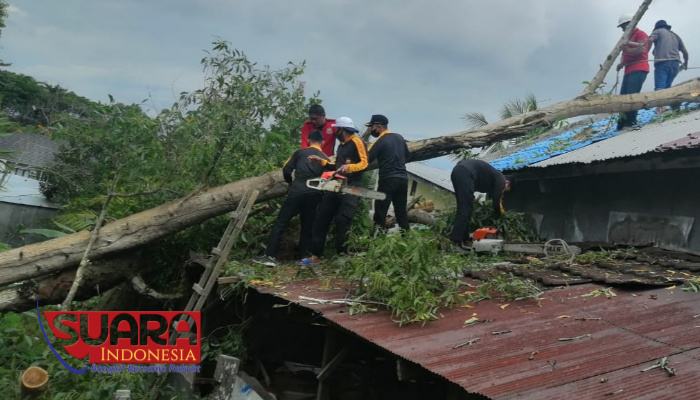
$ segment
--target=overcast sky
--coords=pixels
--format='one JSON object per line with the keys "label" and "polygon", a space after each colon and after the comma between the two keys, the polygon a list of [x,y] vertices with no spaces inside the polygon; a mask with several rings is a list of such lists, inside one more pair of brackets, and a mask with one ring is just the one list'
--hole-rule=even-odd
{"label": "overcast sky", "polygon": [[[460,118],[466,112],[479,111],[495,121],[499,107],[509,99],[535,93],[542,107],[575,97],[592,77],[623,32],[615,26],[621,13],[634,13],[642,0],[382,0],[245,0],[10,0],[9,15],[0,38],[0,60],[13,63],[9,69],[60,86],[93,100],[106,102],[108,93],[120,102],[131,103],[151,98],[150,106],[164,109],[176,101],[178,93],[203,87],[203,74],[199,62],[217,36],[230,42],[253,60],[280,69],[289,61],[308,63],[304,79],[308,93],[318,90],[329,117],[350,116],[358,126],[375,113],[387,115],[391,129],[412,140],[454,133],[468,128]],[[691,57],[690,68],[700,57],[700,3],[696,0],[655,0],[638,26],[649,34],[656,20],[664,18],[685,41]],[[681,72],[676,82],[700,76],[700,69]],[[645,83],[644,90],[653,90],[653,71]],[[614,67],[607,80],[611,86],[615,81]]]}

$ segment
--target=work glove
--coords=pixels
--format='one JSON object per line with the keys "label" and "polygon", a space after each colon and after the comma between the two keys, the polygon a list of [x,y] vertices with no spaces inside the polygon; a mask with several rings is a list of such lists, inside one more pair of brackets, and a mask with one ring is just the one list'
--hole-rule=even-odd
{"label": "work glove", "polygon": [[683,70],[687,70],[688,68],[688,62],[686,59],[686,62],[685,60],[681,66],[682,71]]}

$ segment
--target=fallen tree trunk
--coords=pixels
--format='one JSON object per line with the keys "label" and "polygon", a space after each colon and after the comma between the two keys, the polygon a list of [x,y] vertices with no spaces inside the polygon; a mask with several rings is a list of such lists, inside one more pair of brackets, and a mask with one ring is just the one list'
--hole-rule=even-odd
{"label": "fallen tree trunk", "polygon": [[[288,188],[279,170],[259,176],[238,181],[156,207],[107,224],[102,228],[89,256],[90,260],[97,260],[159,239],[235,209],[239,200],[246,191],[256,189],[261,193],[258,197],[259,202],[283,196]],[[660,91],[619,96],[593,95],[564,102],[465,132],[408,143],[412,161],[424,160],[440,156],[461,148],[478,147],[524,134],[535,127],[550,124],[559,119],[592,114],[618,112],[673,104],[684,101],[700,101],[700,77],[672,88]],[[0,253],[0,285],[32,279],[76,267],[79,263],[89,241],[90,232],[81,232]]]}
{"label": "fallen tree trunk", "polygon": [[[0,312],[19,312],[36,308],[37,298],[40,305],[60,304],[66,297],[69,292],[75,277],[76,269],[65,271],[55,276],[38,280],[31,280],[0,290]],[[122,258],[110,260],[89,266],[85,271],[83,283],[76,293],[76,300],[85,300],[105,292],[130,278],[138,268],[135,261]]]}
{"label": "fallen tree trunk", "polygon": [[665,106],[683,102],[700,102],[700,78],[696,78],[669,89],[658,91],[616,96],[593,94],[558,103],[551,106],[512,117],[501,121],[471,130],[450,135],[410,142],[408,146],[411,153],[411,161],[418,161],[437,157],[448,154],[456,149],[462,148],[481,147],[496,142],[521,136],[536,127],[552,125],[556,121],[578,116],[611,113],[617,113],[661,106]]}

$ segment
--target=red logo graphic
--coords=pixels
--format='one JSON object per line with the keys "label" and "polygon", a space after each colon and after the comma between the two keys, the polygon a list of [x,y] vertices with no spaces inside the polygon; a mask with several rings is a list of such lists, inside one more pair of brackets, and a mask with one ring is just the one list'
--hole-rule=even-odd
{"label": "red logo graphic", "polygon": [[[174,363],[197,364],[201,362],[201,339],[200,312],[77,312],[43,311],[53,336],[61,340],[74,340],[71,344],[61,345],[73,357],[82,359],[88,356],[90,364],[103,363],[128,363],[132,364],[143,363]],[[53,325],[59,315],[63,315],[67,318],[61,322],[67,329],[62,330]],[[170,345],[170,338],[176,330],[178,338]]]}

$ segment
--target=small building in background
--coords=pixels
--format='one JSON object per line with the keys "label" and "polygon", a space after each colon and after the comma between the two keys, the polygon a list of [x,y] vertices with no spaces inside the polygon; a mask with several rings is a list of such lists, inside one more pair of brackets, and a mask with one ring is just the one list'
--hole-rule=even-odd
{"label": "small building in background", "polygon": [[408,203],[420,196],[422,202],[432,201],[435,211],[442,211],[455,207],[455,202],[454,189],[450,177],[451,171],[434,167],[420,162],[414,162],[406,164],[409,179],[408,184]]}
{"label": "small building in background", "polygon": [[58,207],[50,203],[40,191],[40,182],[45,171],[52,161],[59,147],[59,143],[46,136],[28,133],[16,132],[0,138],[0,241],[14,246],[19,246],[37,241],[42,238],[22,237],[19,232],[23,229],[39,227],[41,220],[51,218],[56,214]]}

